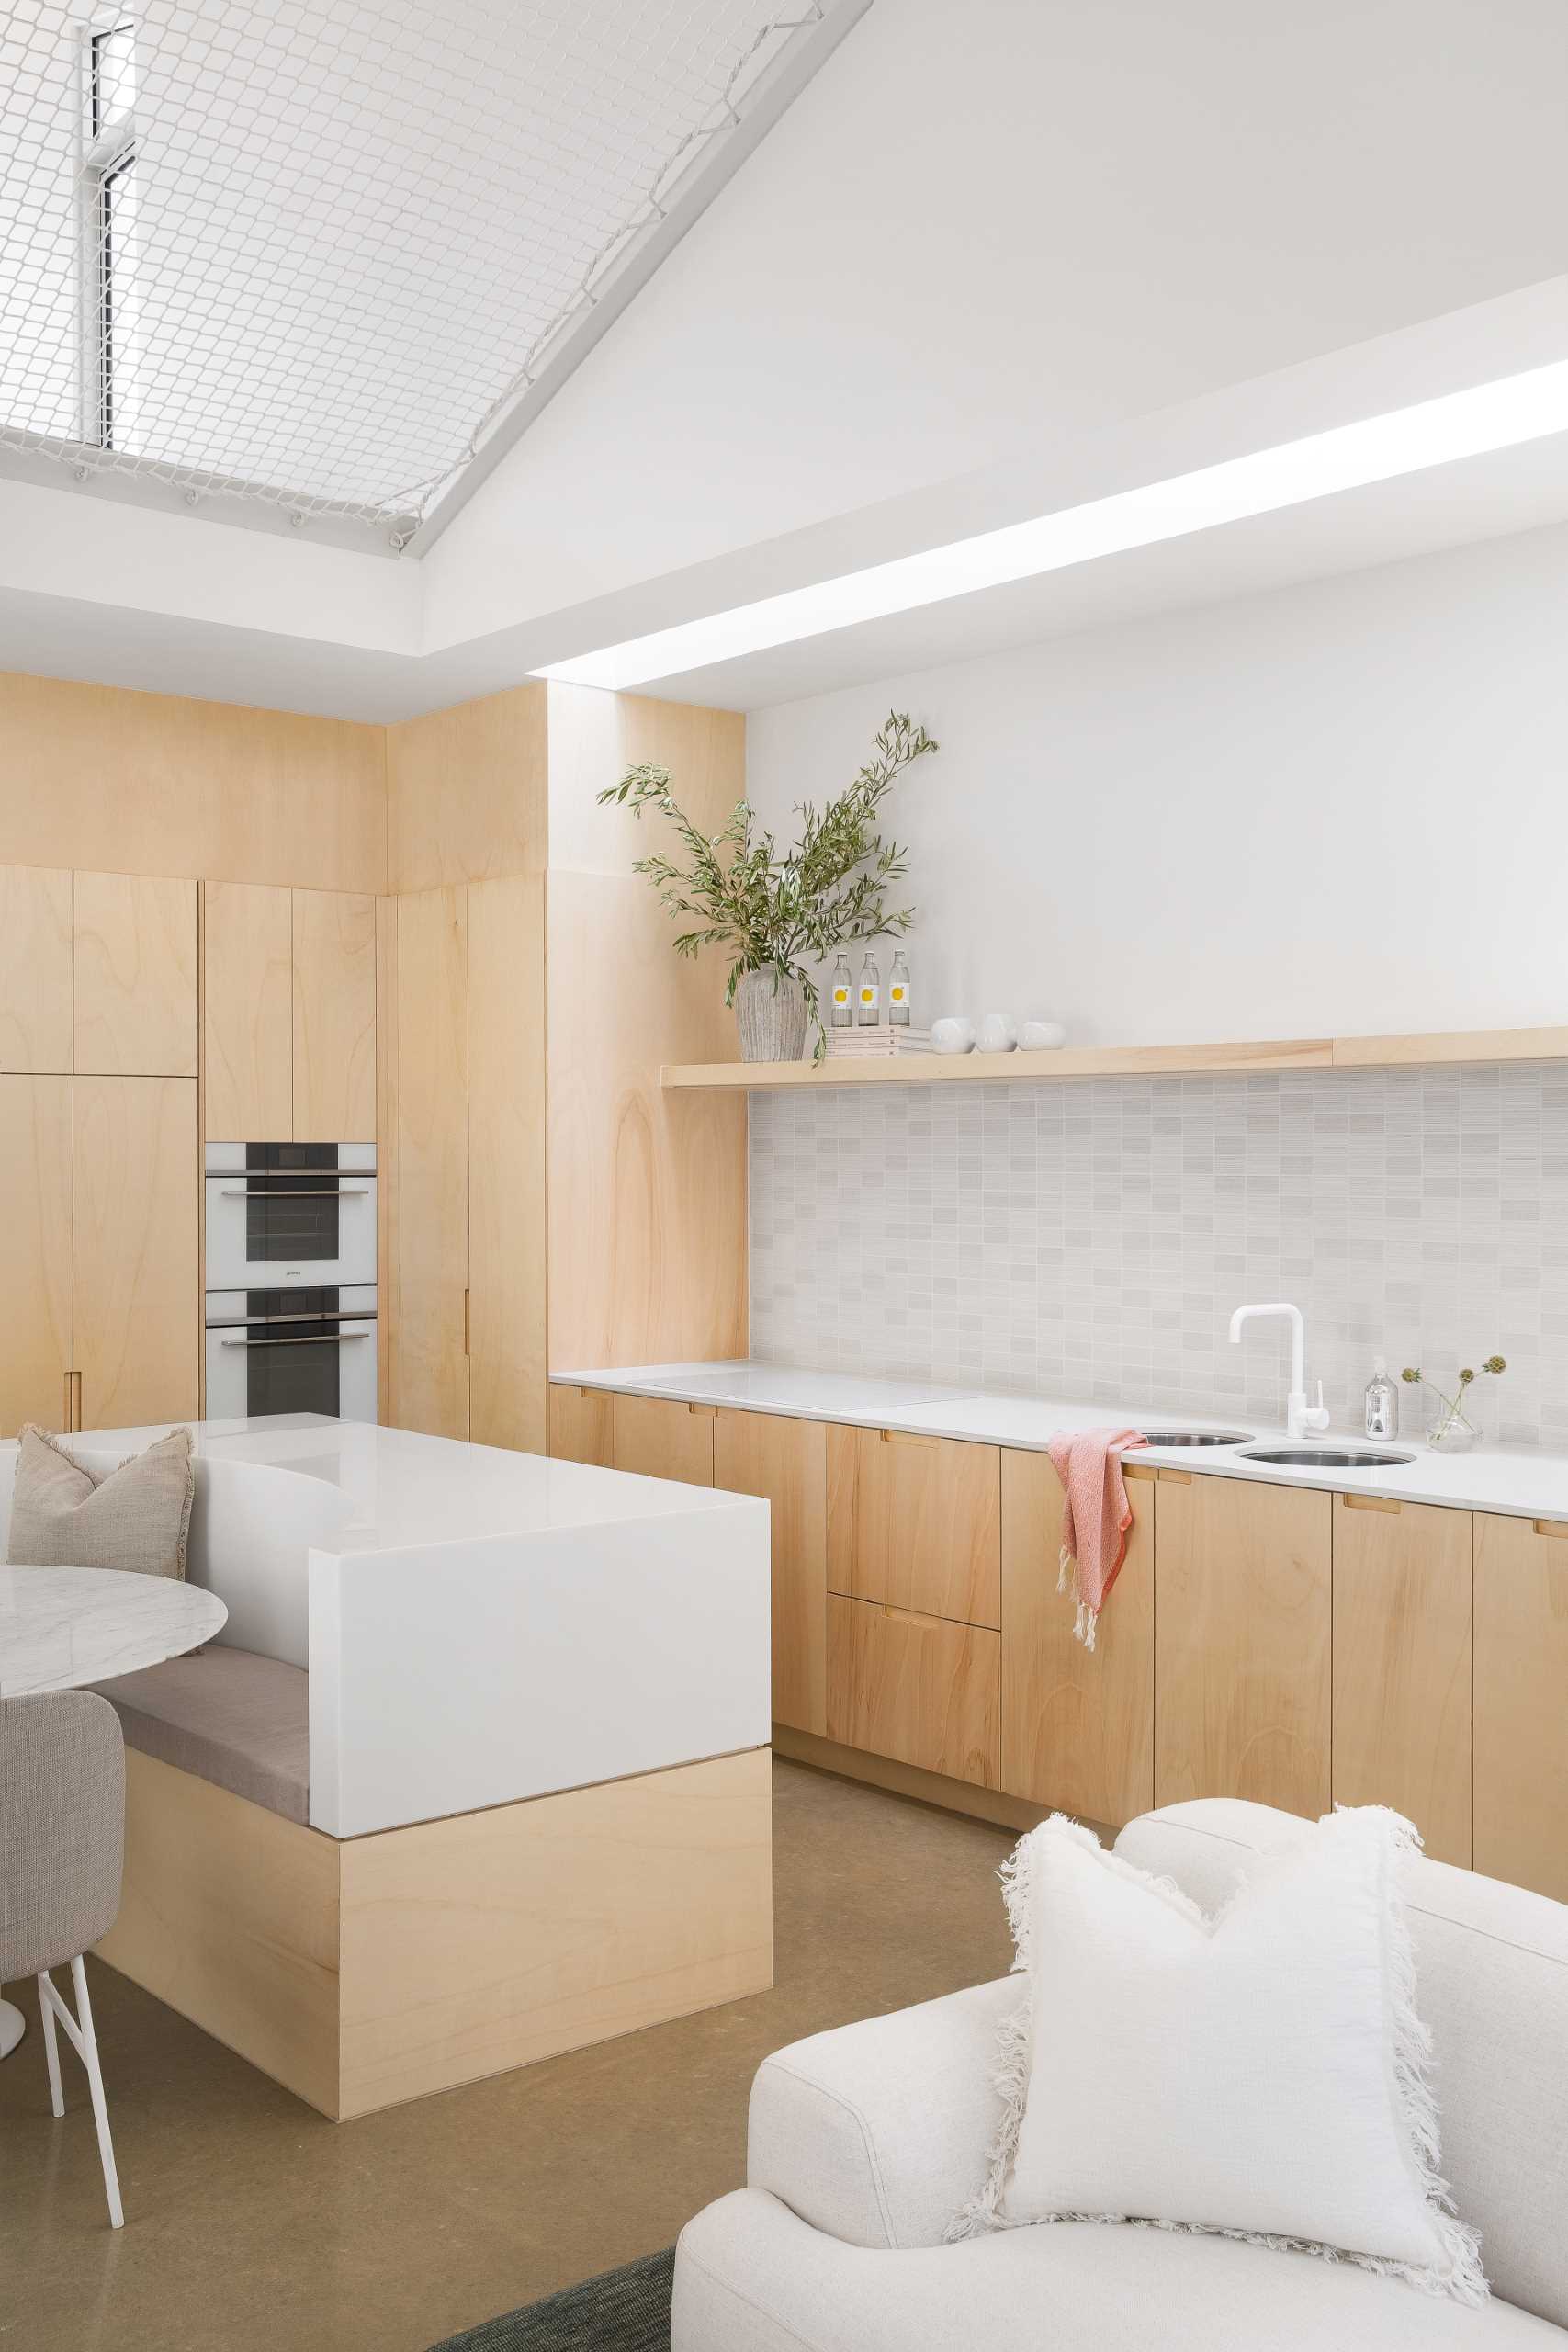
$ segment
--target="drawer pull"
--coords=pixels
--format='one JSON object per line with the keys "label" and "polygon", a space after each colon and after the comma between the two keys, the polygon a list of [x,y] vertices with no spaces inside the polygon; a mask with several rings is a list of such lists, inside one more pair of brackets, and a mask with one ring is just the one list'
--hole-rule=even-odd
{"label": "drawer pull", "polygon": [[932,1449],[941,1443],[941,1440],[914,1433],[884,1429],[879,1432],[881,1442],[892,1444],[900,1444],[929,1449]]}
{"label": "drawer pull", "polygon": [[1186,1486],[1191,1484],[1193,1474],[1189,1471],[1160,1465],[1157,1470],[1158,1480],[1162,1483],[1169,1483]]}
{"label": "drawer pull", "polygon": [[1533,1521],[1534,1532],[1538,1536],[1568,1540],[1568,1523],[1538,1519]]}
{"label": "drawer pull", "polygon": [[1339,1498],[1344,1508],[1397,1514],[1403,1510],[1400,1501],[1393,1498],[1344,1492]]}
{"label": "drawer pull", "polygon": [[929,1630],[939,1629],[945,1621],[937,1616],[910,1611],[889,1603],[873,1603],[886,1619],[897,1621]]}
{"label": "drawer pull", "polygon": [[688,1403],[687,1408],[688,1414],[694,1417],[713,1418],[716,1408],[694,1403]]}

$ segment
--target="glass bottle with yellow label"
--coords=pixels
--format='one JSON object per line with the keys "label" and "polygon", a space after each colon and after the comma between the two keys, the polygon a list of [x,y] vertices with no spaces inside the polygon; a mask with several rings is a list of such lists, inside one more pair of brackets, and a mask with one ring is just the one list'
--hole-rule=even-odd
{"label": "glass bottle with yellow label", "polygon": [[848,1028],[853,1023],[853,985],[848,956],[840,952],[838,956],[831,982],[829,1023],[832,1028]]}
{"label": "glass bottle with yellow label", "polygon": [[911,1019],[911,986],[909,971],[904,953],[901,949],[895,952],[890,976],[888,997],[888,1021],[894,1026],[909,1026]]}
{"label": "glass bottle with yellow label", "polygon": [[862,1027],[875,1027],[880,1021],[881,1001],[881,987],[879,967],[873,954],[868,949],[863,961],[856,994],[857,1024]]}

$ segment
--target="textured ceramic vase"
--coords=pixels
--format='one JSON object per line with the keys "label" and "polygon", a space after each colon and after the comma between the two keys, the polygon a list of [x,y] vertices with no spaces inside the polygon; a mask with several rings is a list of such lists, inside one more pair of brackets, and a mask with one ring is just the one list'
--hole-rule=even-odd
{"label": "textured ceramic vase", "polygon": [[804,1058],[808,1012],[800,982],[772,967],[743,975],[737,984],[734,999],[742,1062],[793,1062]]}

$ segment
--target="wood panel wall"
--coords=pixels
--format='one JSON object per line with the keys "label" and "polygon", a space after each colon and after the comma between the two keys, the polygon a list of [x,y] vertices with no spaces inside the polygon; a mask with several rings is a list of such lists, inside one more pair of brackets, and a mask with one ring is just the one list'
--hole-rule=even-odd
{"label": "wood panel wall", "polygon": [[0,864],[94,869],[140,875],[374,891],[385,888],[387,852],[386,730],[378,726],[0,673]]}
{"label": "wood panel wall", "polygon": [[596,793],[637,761],[658,762],[671,770],[683,807],[705,829],[715,830],[745,790],[744,716],[553,683],[548,687],[549,869],[547,891],[549,1193],[549,1357],[553,1370],[744,1354],[747,1336],[746,1118],[744,1096],[664,1096],[658,1081],[661,1061],[734,1057],[734,1021],[722,1003],[725,966],[716,956],[688,964],[673,955],[674,928],[647,883],[629,870],[667,829],[594,804]]}
{"label": "wood panel wall", "polygon": [[387,733],[388,888],[398,893],[544,869],[547,857],[547,687],[541,683],[531,684],[392,726]]}

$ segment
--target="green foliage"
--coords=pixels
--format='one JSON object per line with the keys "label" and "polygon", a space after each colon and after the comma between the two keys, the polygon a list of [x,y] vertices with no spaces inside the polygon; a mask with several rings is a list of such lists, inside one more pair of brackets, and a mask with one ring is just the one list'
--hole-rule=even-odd
{"label": "green foliage", "polygon": [[908,857],[896,842],[884,842],[874,826],[879,806],[903,769],[939,746],[906,715],[893,712],[874,741],[874,754],[846,790],[819,810],[808,803],[796,804],[801,837],[782,854],[773,832],[754,831],[754,810],[742,798],[719,831],[707,837],[687,817],[674,797],[670,771],[648,763],[634,766],[596,799],[631,807],[638,819],[650,808],[674,828],[684,854],[681,863],[657,854],[637,861],[634,870],[649,879],[672,920],[695,919],[673,942],[678,954],[694,958],[707,945],[728,947],[732,955],[725,1001],[732,1003],[738,981],[746,973],[772,968],[800,981],[818,1030],[818,1058],[825,1047],[817,991],[806,966],[851,943],[908,933],[915,910],[887,908],[886,892],[908,873]]}

